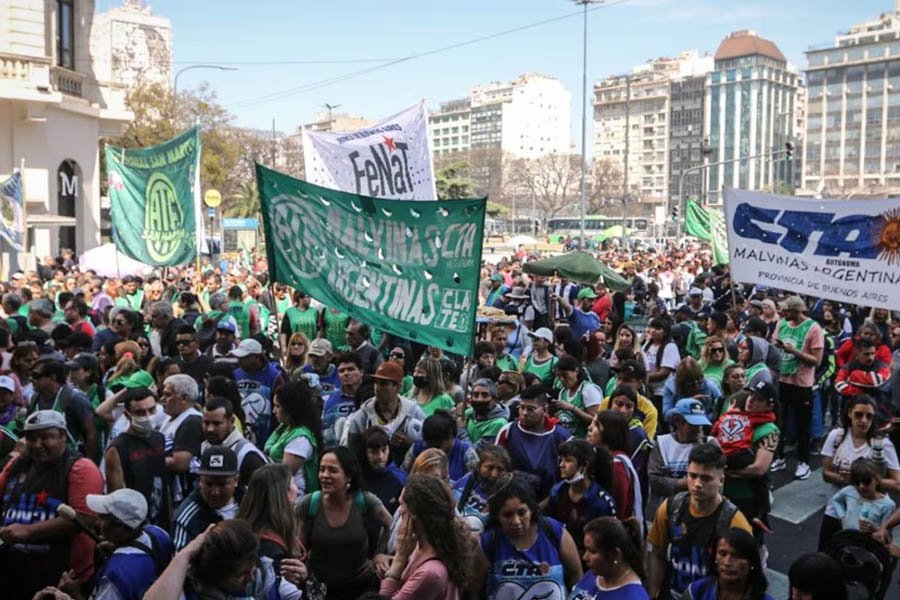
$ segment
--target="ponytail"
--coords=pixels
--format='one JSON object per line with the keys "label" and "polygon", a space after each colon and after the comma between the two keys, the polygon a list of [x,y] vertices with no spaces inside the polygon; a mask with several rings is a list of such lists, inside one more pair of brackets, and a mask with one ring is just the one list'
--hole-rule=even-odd
{"label": "ponytail", "polygon": [[110,379],[128,376],[140,370],[140,366],[138,361],[141,354],[140,346],[134,341],[129,340],[120,342],[115,345],[116,366],[114,372]]}
{"label": "ponytail", "polygon": [[643,545],[641,529],[637,520],[633,517],[621,520],[615,517],[599,517],[589,522],[584,529],[584,533],[591,536],[594,546],[606,553],[610,553],[617,549],[622,553],[623,558],[628,565],[642,581],[647,580],[643,562]]}

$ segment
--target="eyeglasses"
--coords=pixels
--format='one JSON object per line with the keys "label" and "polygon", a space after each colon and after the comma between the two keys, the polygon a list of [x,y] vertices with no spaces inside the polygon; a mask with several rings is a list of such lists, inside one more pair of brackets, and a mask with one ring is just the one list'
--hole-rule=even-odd
{"label": "eyeglasses", "polygon": [[393,352],[389,354],[390,359],[391,358],[404,359],[406,354]]}
{"label": "eyeglasses", "polygon": [[864,412],[858,411],[854,411],[852,414],[853,417],[858,419],[873,420],[874,418],[874,413]]}
{"label": "eyeglasses", "polygon": [[115,319],[113,322],[114,324],[119,325],[127,325],[128,323],[128,321],[121,319]]}

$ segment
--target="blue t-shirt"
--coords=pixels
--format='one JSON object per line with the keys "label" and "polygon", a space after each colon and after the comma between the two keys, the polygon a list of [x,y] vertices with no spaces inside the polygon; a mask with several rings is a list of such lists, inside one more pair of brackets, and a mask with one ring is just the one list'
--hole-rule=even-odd
{"label": "blue t-shirt", "polygon": [[598,315],[592,311],[585,312],[578,308],[574,308],[569,317],[569,321],[572,331],[572,335],[574,339],[578,339],[587,334],[599,328],[601,323]]}
{"label": "blue t-shirt", "polygon": [[640,583],[634,582],[630,583],[611,589],[599,588],[597,580],[597,576],[589,570],[575,586],[569,596],[568,600],[649,600],[649,596],[646,590]]}
{"label": "blue t-shirt", "polygon": [[337,445],[340,441],[337,435],[337,430],[345,425],[344,421],[350,417],[357,409],[356,400],[354,396],[345,395],[339,389],[334,391],[328,396],[323,405],[322,430],[323,446],[326,447]]}
{"label": "blue t-shirt", "polygon": [[[323,397],[325,397],[335,391],[340,389],[340,382],[338,374],[338,369],[333,365],[329,365],[329,373],[325,375],[317,374],[321,388],[321,393]],[[303,368],[302,372],[306,374],[314,372],[311,364],[307,364]]]}
{"label": "blue t-shirt", "polygon": [[[693,600],[717,600],[718,596],[718,584],[716,576],[710,576],[694,582],[689,586],[690,596]],[[764,593],[764,600],[776,600],[768,593]]]}
{"label": "blue t-shirt", "polygon": [[[472,485],[468,496],[463,506],[462,512],[465,517],[477,517],[486,525],[488,518],[488,503],[489,495],[480,484],[477,479]],[[468,485],[470,480],[476,476],[471,473],[468,473],[458,480],[453,487],[454,493],[458,500]]]}
{"label": "blue t-shirt", "polygon": [[[537,539],[530,548],[523,550],[516,548],[499,529],[491,529],[481,535],[481,546],[490,563],[487,584],[487,600],[503,600],[515,598],[540,598],[544,600],[565,600],[567,596],[564,571],[558,547],[563,533],[563,525],[556,520],[544,517],[546,525],[537,525]],[[545,530],[548,526],[556,539],[551,539]]]}

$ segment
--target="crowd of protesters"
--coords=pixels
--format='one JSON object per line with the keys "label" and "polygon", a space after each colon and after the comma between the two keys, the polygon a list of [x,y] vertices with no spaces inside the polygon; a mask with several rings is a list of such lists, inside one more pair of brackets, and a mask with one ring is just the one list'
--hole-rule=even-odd
{"label": "crowd of protesters", "polygon": [[[628,289],[524,274],[525,251],[483,268],[478,336],[471,356],[457,356],[373,329],[295,289],[267,280],[264,258],[245,264],[220,263],[115,279],[80,271],[69,255],[44,261],[36,271],[15,273],[3,284],[0,330],[0,565],[7,597],[75,599],[330,598],[599,600],[769,598],[765,573],[771,504],[769,473],[790,467],[799,481],[811,477],[810,456],[821,454],[823,477],[835,487],[822,519],[819,548],[800,549],[789,574],[792,598],[845,598],[849,586],[863,586],[871,597],[883,597],[899,550],[892,542],[891,528],[900,522],[892,494],[900,492],[900,471],[892,426],[900,405],[900,389],[891,385],[900,366],[900,318],[889,311],[790,295],[761,285],[733,285],[726,266],[711,266],[707,249],[690,246],[628,251],[597,249],[597,258],[623,273]],[[851,577],[834,557],[849,546],[878,559],[878,577]]]}

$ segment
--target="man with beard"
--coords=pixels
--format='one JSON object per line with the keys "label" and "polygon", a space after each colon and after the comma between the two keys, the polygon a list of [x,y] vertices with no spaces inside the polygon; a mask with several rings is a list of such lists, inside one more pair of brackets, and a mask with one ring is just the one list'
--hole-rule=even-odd
{"label": "man with beard", "polygon": [[203,412],[203,430],[204,440],[201,445],[202,453],[212,446],[223,446],[231,449],[237,457],[239,477],[239,484],[243,489],[247,486],[254,471],[270,461],[265,454],[242,435],[235,425],[234,418],[234,409],[231,401],[224,397],[214,396],[206,402]]}

